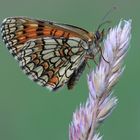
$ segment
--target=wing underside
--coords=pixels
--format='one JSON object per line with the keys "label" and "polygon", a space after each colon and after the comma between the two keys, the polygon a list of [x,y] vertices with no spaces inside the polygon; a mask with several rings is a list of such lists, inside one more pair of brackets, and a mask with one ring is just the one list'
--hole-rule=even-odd
{"label": "wing underside", "polygon": [[55,23],[48,21],[35,20],[26,18],[22,18],[16,17],[18,18],[8,18],[4,20],[1,26],[1,32],[3,40],[10,52],[19,62],[22,69],[29,77],[40,85],[41,85],[54,90],[62,86],[67,83],[71,77],[76,71],[81,64],[85,61],[86,52],[88,48],[86,42],[87,38],[89,37],[87,31],[83,29],[70,25]]}
{"label": "wing underside", "polygon": [[[83,46],[78,46],[79,42],[75,39],[77,38],[70,39],[67,43],[68,46],[64,46],[62,39],[53,39],[49,37],[45,38],[42,38],[28,41],[23,49],[20,54],[20,65],[23,70],[29,77],[40,85],[54,90],[66,84],[72,75],[78,68],[84,60],[85,51],[80,48]],[[70,47],[71,43],[73,45]]]}

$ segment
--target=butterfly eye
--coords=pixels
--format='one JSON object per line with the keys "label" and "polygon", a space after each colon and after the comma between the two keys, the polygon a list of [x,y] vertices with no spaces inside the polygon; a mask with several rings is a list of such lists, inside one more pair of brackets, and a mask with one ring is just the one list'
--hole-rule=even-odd
{"label": "butterfly eye", "polygon": [[96,36],[96,40],[99,40],[101,36],[100,35],[99,31],[96,31],[95,36]]}

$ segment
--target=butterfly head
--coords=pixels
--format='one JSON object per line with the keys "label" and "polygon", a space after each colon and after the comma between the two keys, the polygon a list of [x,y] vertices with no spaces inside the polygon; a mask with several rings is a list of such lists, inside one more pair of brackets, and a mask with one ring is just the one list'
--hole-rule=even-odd
{"label": "butterfly head", "polygon": [[101,32],[98,30],[95,32],[94,39],[95,47],[97,44],[97,46],[103,41],[104,35],[104,28]]}
{"label": "butterfly head", "polygon": [[[103,41],[105,34],[105,33],[103,28],[100,32],[99,28],[98,28],[95,33],[90,33],[91,38],[93,38],[89,41],[89,45],[88,56],[87,58],[93,59],[96,64],[98,64],[95,59],[96,55],[99,56],[100,57],[96,57],[100,59],[102,57],[103,58],[105,62],[109,63],[109,61],[107,61],[105,57],[103,55],[101,44]],[[99,55],[96,54],[101,54]]]}
{"label": "butterfly head", "polygon": [[99,49],[103,40],[104,36],[104,29],[101,31],[98,30],[94,33],[90,33],[91,38],[92,38],[89,42],[89,47],[90,45],[89,49],[90,47],[89,51],[89,55],[93,56],[92,55],[94,56],[96,53],[96,51],[97,53]]}
{"label": "butterfly head", "polygon": [[105,34],[105,33],[104,29],[101,29],[102,26],[107,23],[110,23],[110,21],[106,21],[102,23],[101,23],[98,27],[96,31],[94,33],[90,33],[89,36],[90,36],[89,45],[89,49],[88,54],[89,52],[90,57],[95,57],[95,55],[99,52],[103,53],[100,51],[102,51],[101,46],[101,44],[104,38]]}

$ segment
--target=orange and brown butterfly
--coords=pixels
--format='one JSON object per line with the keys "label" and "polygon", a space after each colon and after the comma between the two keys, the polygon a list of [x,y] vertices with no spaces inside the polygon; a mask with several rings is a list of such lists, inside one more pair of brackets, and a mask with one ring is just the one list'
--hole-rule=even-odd
{"label": "orange and brown butterfly", "polygon": [[52,90],[56,90],[66,84],[67,84],[68,89],[72,89],[75,83],[79,78],[85,68],[88,59],[94,59],[95,54],[99,51],[99,44],[102,40],[103,36],[103,32],[96,31],[95,34],[87,31],[86,30],[72,25],[57,23],[49,21],[40,20],[32,19],[24,17],[11,17],[5,19],[2,23],[1,28],[1,32],[2,38],[7,47],[9,51],[18,61],[22,69],[29,77],[40,85],[48,88]]}

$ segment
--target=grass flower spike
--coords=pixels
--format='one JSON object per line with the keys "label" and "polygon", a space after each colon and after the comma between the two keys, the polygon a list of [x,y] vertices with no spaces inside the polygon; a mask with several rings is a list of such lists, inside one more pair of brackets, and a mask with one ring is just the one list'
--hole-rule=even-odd
{"label": "grass flower spike", "polygon": [[113,86],[117,83],[119,78],[124,70],[123,63],[124,58],[128,50],[131,37],[131,20],[127,21],[123,20],[121,21],[120,21],[119,25],[111,29],[110,30],[105,41],[104,42],[103,54],[104,58],[110,63],[107,63],[102,57],[100,60],[99,64],[88,76],[89,97],[84,105],[80,105],[80,108],[76,110],[74,114],[73,115],[73,120],[70,125],[69,130],[69,139],[72,140],[102,140],[102,138],[97,131],[97,129],[102,122],[110,115],[112,111],[116,106],[117,102],[117,98],[112,96],[112,90]]}

